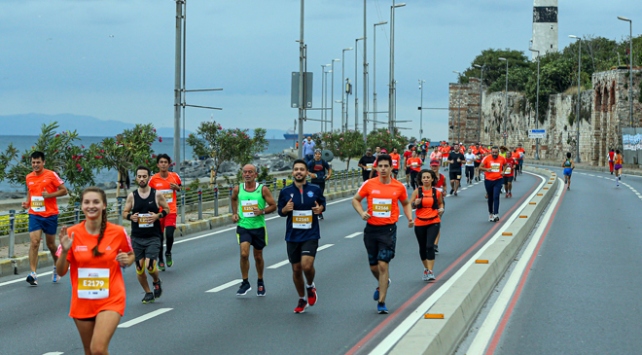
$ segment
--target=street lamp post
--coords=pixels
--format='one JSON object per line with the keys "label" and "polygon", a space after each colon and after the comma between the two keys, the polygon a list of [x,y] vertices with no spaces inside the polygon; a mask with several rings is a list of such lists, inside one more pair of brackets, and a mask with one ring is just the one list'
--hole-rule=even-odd
{"label": "street lamp post", "polygon": [[375,24],[374,23],[373,44],[373,109],[374,113],[373,120],[373,129],[376,130],[377,120],[377,94],[376,89],[377,91],[376,82],[376,26],[384,25],[388,23],[387,21],[383,21]]}
{"label": "street lamp post", "polygon": [[478,136],[477,143],[480,143],[481,141],[482,123],[481,125],[482,119],[482,108],[483,100],[482,102],[483,94],[483,78],[484,72],[486,69],[486,64],[482,65],[474,64],[475,67],[479,68],[481,72],[480,81],[480,99],[479,108],[478,129]]}
{"label": "street lamp post", "polygon": [[458,93],[457,97],[458,105],[458,117],[457,124],[458,128],[457,135],[457,143],[461,143],[461,135],[460,137],[461,129],[461,123],[460,119],[461,107],[461,87],[459,83],[459,77],[461,73],[457,71],[453,71],[454,74],[455,72],[458,76]]}
{"label": "street lamp post", "polygon": [[335,100],[334,99],[334,63],[338,61],[340,61],[340,59],[333,59],[331,63],[332,67],[331,68],[332,75],[331,84],[331,109],[330,128],[331,133],[333,130],[333,122],[334,104]]}
{"label": "street lamp post", "polygon": [[[363,119],[363,139],[365,144],[367,137],[367,131],[368,113],[369,107],[368,84],[368,74],[367,51],[367,13],[366,0],[363,0],[363,113],[362,111]],[[357,118],[355,116],[355,121]]]}
{"label": "street lamp post", "polygon": [[630,106],[629,119],[630,123],[629,124],[632,128],[633,124],[633,120],[632,116],[633,112],[633,76],[632,69],[633,65],[632,42],[632,20],[618,15],[617,19],[624,21],[629,22],[630,28],[630,33],[629,42],[630,46],[629,53],[629,72],[630,70],[629,77],[630,82],[629,85],[629,100]]}
{"label": "street lamp post", "polygon": [[325,65],[321,65],[322,70],[321,81],[322,86],[321,91],[321,132],[325,132],[324,125],[326,122],[326,110],[325,110],[327,102],[326,99],[326,77],[327,79],[325,68],[326,68],[331,65],[327,64],[323,64]]}
{"label": "street lamp post", "polygon": [[497,58],[502,61],[506,61],[506,72],[505,77],[506,75],[505,94],[505,114],[503,120],[503,130],[502,134],[503,138],[503,145],[506,146],[507,142],[507,131],[506,127],[508,118],[509,111],[508,110],[508,60],[507,58],[499,57],[501,58]]}
{"label": "street lamp post", "polygon": [[578,89],[577,108],[577,112],[575,121],[577,122],[576,131],[576,145],[575,143],[576,151],[576,156],[575,160],[577,163],[581,163],[580,154],[580,147],[579,149],[580,141],[580,131],[579,127],[580,121],[581,87],[580,77],[581,73],[581,38],[574,35],[569,35],[569,38],[577,39],[578,43],[578,75],[577,73],[578,79]]}
{"label": "street lamp post", "polygon": [[[324,95],[325,99],[324,100],[324,105],[325,109],[323,110],[324,114],[324,118],[323,122],[324,128],[323,132],[327,132],[328,120],[327,114],[328,108],[328,83],[327,74],[331,73],[331,71],[327,71],[325,72],[324,73],[324,78],[325,84]],[[326,67],[330,67],[332,65],[328,64],[327,63]]]}
{"label": "street lamp post", "polygon": [[393,5],[391,6],[390,23],[390,64],[389,75],[390,79],[389,86],[389,107],[388,111],[389,123],[389,130],[391,135],[394,135],[395,122],[396,118],[396,83],[394,75],[394,52],[395,44],[394,46],[395,32],[395,9],[399,7],[403,7],[407,5],[404,3],[395,4],[393,0]]}
{"label": "street lamp post", "polygon": [[363,38],[359,38],[355,39],[355,66],[354,87],[353,85],[354,91],[353,89],[355,100],[355,131],[358,130],[358,84],[358,60],[357,62],[358,56],[357,57],[358,51],[358,41],[365,39],[362,37]]}
{"label": "street lamp post", "polygon": [[422,140],[423,138],[423,88],[425,81],[425,80],[420,79],[418,80],[419,84],[419,89],[421,93],[420,96],[420,104],[419,108],[420,114],[420,131],[419,139]]}
{"label": "street lamp post", "polygon": [[[539,122],[539,94],[540,72],[540,51],[532,48],[529,48],[530,51],[538,53],[537,54],[537,77],[536,100],[536,129],[538,128]],[[535,160],[539,160],[540,159],[539,152],[539,138],[536,138],[536,145]]]}
{"label": "street lamp post", "polygon": [[342,122],[341,129],[343,133],[347,130],[346,105],[345,89],[347,85],[345,77],[345,52],[354,49],[351,47],[350,47],[342,49],[342,86],[343,84],[342,93]]}

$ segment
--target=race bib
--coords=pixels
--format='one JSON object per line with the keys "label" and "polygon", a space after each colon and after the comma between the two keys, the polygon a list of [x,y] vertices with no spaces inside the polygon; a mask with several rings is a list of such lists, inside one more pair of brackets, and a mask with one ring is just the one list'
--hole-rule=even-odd
{"label": "race bib", "polygon": [[466,164],[470,164],[469,165],[473,163],[473,161],[471,160],[466,160]]}
{"label": "race bib", "polygon": [[292,224],[294,229],[311,229],[312,227],[313,215],[311,210],[305,211],[301,211],[293,210]]}
{"label": "race bib", "polygon": [[411,165],[414,169],[415,168],[418,166],[418,163],[416,162],[412,162]]}
{"label": "race bib", "polygon": [[109,297],[109,276],[110,270],[106,268],[78,268],[78,278],[77,292],[78,298],[85,299],[103,299]]}
{"label": "race bib", "polygon": [[371,171],[373,167],[373,166],[372,162],[371,164],[366,164],[366,169],[367,171]]}
{"label": "race bib", "polygon": [[138,224],[139,228],[148,228],[153,227],[154,224],[152,214],[139,214],[138,219]]}
{"label": "race bib", "polygon": [[44,197],[40,196],[31,196],[31,209],[35,212],[44,212],[46,211]]}
{"label": "race bib", "polygon": [[373,217],[383,218],[387,218],[391,217],[392,203],[392,199],[383,199],[373,198],[372,203],[372,212]]}
{"label": "race bib", "polygon": [[243,217],[249,218],[251,217],[255,217],[254,212],[253,213],[254,208],[258,209],[258,201],[256,200],[244,200],[246,201],[241,201],[242,213]]}
{"label": "race bib", "polygon": [[501,164],[499,163],[492,162],[490,165],[490,172],[500,172],[500,170]]}
{"label": "race bib", "polygon": [[398,160],[394,159],[392,159],[392,164],[393,166],[397,166],[398,162]]}
{"label": "race bib", "polygon": [[173,190],[171,189],[167,189],[169,190],[158,190],[165,198],[167,203],[172,203],[173,201]]}
{"label": "race bib", "polygon": [[507,175],[511,174],[512,170],[511,167],[507,167],[505,171],[506,176]]}

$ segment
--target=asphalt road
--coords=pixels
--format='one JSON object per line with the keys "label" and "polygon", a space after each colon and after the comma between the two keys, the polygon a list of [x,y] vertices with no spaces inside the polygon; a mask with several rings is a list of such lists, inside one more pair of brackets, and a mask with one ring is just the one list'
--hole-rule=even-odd
{"label": "asphalt road", "polygon": [[[639,261],[642,254],[642,242],[639,226],[639,212],[642,205],[642,177],[625,176],[617,188],[612,175],[606,173],[584,172],[576,170],[573,175],[571,189],[563,194],[559,205],[530,267],[521,276],[522,290],[513,296],[514,309],[508,306],[485,351],[488,354],[639,354],[642,347],[642,329],[639,324],[642,317],[642,285],[639,281]],[[562,169],[554,169],[561,177]]]}
{"label": "asphalt road", "polygon": [[[315,263],[318,303],[303,314],[293,314],[297,297],[292,281],[283,238],[286,219],[275,217],[267,221],[270,242],[264,252],[266,267],[265,277],[267,297],[256,297],[256,273],[251,259],[250,280],[253,290],[242,298],[235,295],[240,281],[239,254],[234,229],[229,227],[180,239],[173,248],[175,266],[162,273],[164,293],[154,304],[141,304],[143,294],[132,267],[124,271],[128,297],[126,313],[111,342],[110,351],[114,354],[244,354],[326,354],[367,353],[418,305],[439,287],[500,227],[501,223],[489,223],[482,182],[462,190],[458,197],[449,196],[446,200],[446,211],[442,223],[442,237],[435,267],[437,279],[433,284],[420,281],[423,271],[413,230],[407,228],[404,217],[398,225],[397,255],[390,265],[392,282],[387,301],[390,315],[378,315],[372,295],[377,283],[370,273],[361,233],[364,226],[347,199],[330,203],[322,221],[320,247]],[[39,287],[30,287],[23,281],[25,276],[0,278],[0,354],[83,354],[82,347],[75,325],[68,315],[71,288],[67,277],[59,284],[51,284],[49,275],[40,274]],[[514,186],[512,199],[501,199],[500,216],[508,216],[542,180],[538,177],[525,173]],[[614,274],[600,272],[607,266],[596,263],[587,273],[599,281]],[[155,311],[160,314],[128,327],[121,327]],[[602,247],[608,248],[625,246],[609,243],[606,234],[599,238]],[[594,206],[594,201],[583,206]]]}

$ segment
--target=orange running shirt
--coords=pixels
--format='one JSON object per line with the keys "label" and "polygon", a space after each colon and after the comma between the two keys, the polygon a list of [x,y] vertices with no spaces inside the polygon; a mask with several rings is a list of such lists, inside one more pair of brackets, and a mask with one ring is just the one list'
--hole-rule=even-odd
{"label": "orange running shirt", "polygon": [[49,198],[45,199],[42,197],[42,193],[45,189],[48,193],[53,193],[58,190],[58,187],[64,184],[64,183],[57,173],[47,169],[43,169],[42,173],[38,175],[34,172],[29,173],[26,177],[26,183],[30,200],[30,207],[28,213],[44,217],[48,217],[59,214],[59,212],[56,198]]}
{"label": "orange running shirt", "polygon": [[[168,172],[168,177],[166,178],[161,177],[160,173],[157,173],[152,176],[149,182],[149,186],[153,188],[159,192],[159,193],[163,194],[170,208],[169,213],[177,214],[177,195],[175,190],[171,189],[170,184],[173,183],[178,185],[182,185],[182,182],[178,174],[172,172]],[[159,206],[160,210],[163,209]]]}
{"label": "orange running shirt", "polygon": [[[423,196],[421,199],[421,206],[415,210],[415,226],[424,226],[433,224],[440,223],[439,211],[433,208],[434,201],[432,191],[419,186],[419,189],[423,189],[422,194]],[[435,188],[437,200],[439,200],[442,194],[441,189]]]}
{"label": "orange running shirt", "polygon": [[391,153],[390,156],[392,160],[392,168],[395,169],[399,169],[400,157],[400,155],[399,154]]}
{"label": "orange running shirt", "polygon": [[84,221],[67,229],[68,235],[74,238],[70,249],[67,255],[67,260],[70,264],[70,281],[72,285],[72,295],[69,316],[73,318],[92,318],[102,311],[109,310],[114,311],[123,316],[126,303],[126,295],[123,277],[120,265],[116,260],[119,251],[127,253],[132,251],[131,241],[124,227],[108,222],[98,250],[104,254],[94,257],[92,250],[96,245],[98,236],[89,234],[85,228]]}
{"label": "orange running shirt", "polygon": [[387,225],[397,223],[399,216],[399,201],[405,201],[408,197],[407,191],[404,184],[393,178],[389,184],[380,183],[379,176],[365,181],[358,191],[359,196],[367,199],[367,211],[371,216],[367,221],[368,224],[376,226]]}
{"label": "orange running shirt", "polygon": [[487,155],[482,161],[480,166],[490,170],[485,171],[485,180],[497,180],[503,178],[502,173],[505,169],[504,168],[506,164],[506,159],[500,155],[494,160],[492,155]]}
{"label": "orange running shirt", "polygon": [[421,171],[422,163],[421,158],[417,157],[416,158],[410,157],[412,158],[408,158],[407,162],[407,166],[411,169],[410,170],[418,172]]}
{"label": "orange running shirt", "polygon": [[617,164],[621,164],[619,165],[623,164],[623,159],[621,154],[616,154],[615,157],[614,163]]}

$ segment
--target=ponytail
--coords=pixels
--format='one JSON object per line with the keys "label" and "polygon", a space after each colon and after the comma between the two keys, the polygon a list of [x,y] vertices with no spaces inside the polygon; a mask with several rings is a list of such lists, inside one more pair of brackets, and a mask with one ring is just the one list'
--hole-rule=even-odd
{"label": "ponytail", "polygon": [[100,232],[97,241],[97,245],[92,249],[93,255],[94,257],[102,255],[104,253],[99,252],[98,248],[104,236],[105,231],[106,229],[107,217],[107,213],[106,209],[102,209]]}

